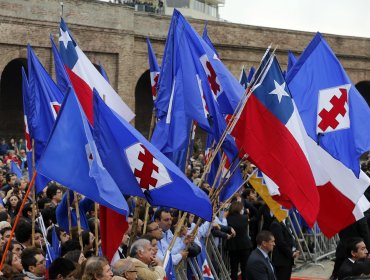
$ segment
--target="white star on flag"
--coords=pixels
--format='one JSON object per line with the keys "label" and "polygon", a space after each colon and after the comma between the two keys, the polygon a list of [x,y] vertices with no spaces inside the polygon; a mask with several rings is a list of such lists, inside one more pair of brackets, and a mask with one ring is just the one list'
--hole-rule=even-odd
{"label": "white star on flag", "polygon": [[279,102],[280,103],[283,96],[288,96],[289,98],[289,94],[285,91],[285,82],[281,85],[277,82],[274,79],[275,88],[274,90],[269,93],[269,94],[273,94],[277,95]]}
{"label": "white star on flag", "polygon": [[63,42],[65,48],[67,48],[68,42],[71,41],[72,43],[72,40],[68,32],[69,31],[65,31],[65,33],[60,27],[60,34],[59,41]]}

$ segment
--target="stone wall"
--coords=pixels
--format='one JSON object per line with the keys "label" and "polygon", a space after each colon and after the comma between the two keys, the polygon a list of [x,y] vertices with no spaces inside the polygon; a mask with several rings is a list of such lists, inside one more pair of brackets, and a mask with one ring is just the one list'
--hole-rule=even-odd
{"label": "stone wall", "polygon": [[[158,61],[162,60],[165,41],[171,17],[135,12],[132,8],[120,5],[92,0],[64,0],[64,17],[74,37],[83,51],[87,54],[93,63],[103,65],[113,86],[126,103],[133,109],[135,108],[135,88],[139,79],[148,68],[147,56],[146,37],[150,36]],[[27,43],[31,44],[47,70],[54,74],[54,69],[49,38],[51,33],[56,43],[58,37],[61,8],[59,0],[0,0],[0,76],[5,67],[11,60],[19,58],[26,58],[27,54],[26,47]],[[311,39],[314,33],[242,25],[224,22],[208,21],[208,31],[223,61],[237,78],[242,66],[257,66],[267,46],[271,43],[278,46],[277,55],[282,67],[286,67],[288,50],[292,50],[296,55],[300,54]],[[355,84],[361,81],[370,80],[370,39],[345,36],[338,36],[323,34],[336,53]],[[191,23],[198,32],[202,32],[204,21],[192,19]]]}

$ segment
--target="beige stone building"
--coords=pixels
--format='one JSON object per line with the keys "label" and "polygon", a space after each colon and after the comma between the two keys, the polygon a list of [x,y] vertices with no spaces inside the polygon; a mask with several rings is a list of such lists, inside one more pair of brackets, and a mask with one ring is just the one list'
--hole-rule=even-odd
{"label": "beige stone building", "polygon": [[[64,0],[64,17],[74,37],[81,48],[95,64],[102,63],[113,86],[124,100],[137,113],[136,124],[137,128],[146,134],[148,130],[152,107],[147,57],[146,36],[150,37],[157,56],[160,62],[170,21],[170,16],[136,11],[133,7],[92,0]],[[27,43],[31,44],[47,70],[54,75],[54,67],[49,37],[50,33],[57,42],[61,9],[60,0],[0,0],[0,136],[22,136],[23,120],[21,90],[21,66],[27,68]],[[288,50],[292,50],[298,56],[313,37],[314,33],[249,26],[215,21],[208,21],[208,31],[223,61],[237,78],[243,65],[256,67],[267,46],[271,43],[280,45],[277,51],[278,58],[284,69],[286,67]],[[323,35],[334,50],[351,77],[354,84],[358,86],[365,97],[370,100],[370,58],[370,39],[344,36]],[[202,20],[190,19],[191,24],[201,33],[204,24]]]}

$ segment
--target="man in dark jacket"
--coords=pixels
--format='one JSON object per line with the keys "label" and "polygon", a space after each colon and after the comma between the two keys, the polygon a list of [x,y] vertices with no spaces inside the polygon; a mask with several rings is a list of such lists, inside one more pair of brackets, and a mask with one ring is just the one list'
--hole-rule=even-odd
{"label": "man in dark jacket", "polygon": [[336,258],[332,275],[330,279],[337,279],[338,275],[339,268],[340,268],[343,262],[347,257],[346,249],[348,244],[349,244],[351,239],[358,237],[362,238],[367,248],[370,248],[370,239],[369,230],[366,218],[362,218],[339,232],[339,236],[340,240],[336,249]]}
{"label": "man in dark jacket", "polygon": [[353,238],[348,245],[346,249],[347,255],[347,259],[344,260],[338,272],[338,279],[341,280],[349,276],[353,276],[353,274],[352,269],[355,262],[361,259],[363,259],[367,257],[368,252],[365,244],[363,239],[361,238]]}
{"label": "man in dark jacket", "polygon": [[248,220],[247,216],[243,212],[243,206],[241,202],[236,201],[231,204],[228,215],[227,220],[228,226],[231,226],[235,231],[235,237],[227,240],[226,247],[229,252],[230,263],[231,273],[231,280],[238,280],[238,267],[240,266],[242,280],[247,280],[246,271],[246,264],[252,247],[252,243],[248,235]]}
{"label": "man in dark jacket", "polygon": [[268,254],[273,251],[275,244],[275,239],[272,233],[264,230],[259,233],[256,238],[257,245],[256,249],[252,251],[251,255],[249,257],[247,264],[247,280],[276,280],[273,266],[269,258]]}
{"label": "man in dark jacket", "polygon": [[275,270],[275,274],[278,280],[289,280],[291,276],[293,264],[294,264],[294,257],[298,256],[299,252],[295,250],[295,243],[292,234],[289,229],[284,222],[278,222],[275,217],[270,226],[270,230],[274,236],[276,245],[272,253],[272,262],[274,265]]}

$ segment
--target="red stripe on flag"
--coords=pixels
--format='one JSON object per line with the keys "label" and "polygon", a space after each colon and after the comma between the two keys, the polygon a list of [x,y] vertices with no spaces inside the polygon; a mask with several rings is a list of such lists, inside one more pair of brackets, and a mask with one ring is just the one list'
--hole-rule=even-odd
{"label": "red stripe on flag", "polygon": [[[321,230],[329,239],[338,232],[356,221],[356,220],[352,213],[355,206],[353,202],[348,198],[341,193],[332,183],[329,182],[324,185],[318,187],[320,198],[320,209],[317,220]],[[335,219],[332,217],[340,217]]]}
{"label": "red stripe on flag", "polygon": [[79,101],[84,111],[86,116],[90,123],[91,124],[93,124],[93,99],[92,90],[88,84],[70,69],[66,66],[65,67]]}
{"label": "red stripe on flag", "polygon": [[320,200],[316,185],[307,159],[298,143],[290,131],[252,94],[249,99],[232,134],[235,136],[238,147],[249,155],[251,161],[258,167],[279,186],[280,193],[287,196],[292,202],[301,214],[311,228],[316,220],[319,209]]}

